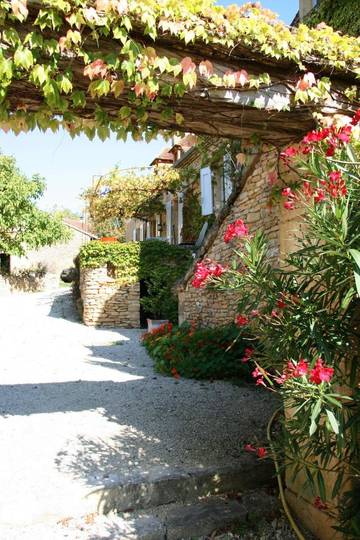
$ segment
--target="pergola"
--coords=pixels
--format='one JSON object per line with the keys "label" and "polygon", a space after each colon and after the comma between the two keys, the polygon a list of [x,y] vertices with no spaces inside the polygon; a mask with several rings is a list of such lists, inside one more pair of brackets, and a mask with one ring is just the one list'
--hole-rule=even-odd
{"label": "pergola", "polygon": [[[316,55],[315,47],[296,59],[270,52],[265,54],[260,39],[246,39],[242,33],[231,48],[227,38],[200,38],[186,39],[179,28],[175,32],[165,26],[163,16],[153,8],[156,37],[149,31],[139,15],[126,1],[73,2],[32,1],[26,6],[26,0],[12,0],[7,11],[3,11],[1,42],[4,60],[12,60],[13,71],[10,77],[6,72],[6,66],[1,66],[3,86],[3,127],[22,130],[33,113],[41,116],[35,122],[46,125],[46,120],[63,118],[67,129],[74,132],[98,126],[116,130],[122,121],[126,131],[153,129],[177,130],[228,138],[246,138],[256,134],[263,140],[278,146],[297,140],[315,125],[313,113],[321,110],[324,114],[347,113],[351,104],[345,96],[345,89],[355,86],[360,54],[359,42],[354,38],[339,37],[337,46],[339,51],[343,40],[348,39],[352,60],[344,58],[337,63],[323,54]],[[185,71],[175,74],[163,69],[156,64],[156,58],[165,58],[178,65],[185,59],[192,62],[190,69],[197,70],[203,61],[210,61],[217,82],[200,70],[195,83],[185,84],[181,94],[173,91],[180,78],[186,75]],[[327,76],[331,81],[331,88],[325,98],[296,100],[296,84],[305,72],[313,72],[317,80]],[[155,99],[135,92],[144,52],[149,56],[150,50],[156,67],[151,66],[151,85],[156,78],[160,89]],[[240,69],[258,81],[254,86],[225,79],[228,74],[239,73]],[[89,92],[89,75],[84,68],[92,62],[98,61],[98,70],[92,74],[100,86],[94,92]],[[69,100],[64,109],[51,102],[44,89],[49,84],[61,101]],[[278,24],[264,17],[269,35],[263,42],[271,41],[271,33]],[[20,66],[14,69],[18,48],[22,53],[30,50],[32,58],[20,57]],[[41,26],[46,15],[59,18],[59,24]],[[198,14],[193,26],[203,19],[205,28],[211,27],[211,16],[201,18]],[[238,11],[243,20],[251,21],[251,11]],[[74,92],[87,98],[79,103],[70,99]],[[107,70],[109,58],[117,58],[117,67]],[[113,93],[107,90],[120,80],[121,88]],[[62,85],[64,73],[69,80],[71,90]],[[36,39],[43,45],[31,42],[34,29],[40,37]],[[148,80],[144,78],[139,91],[146,92]],[[278,30],[290,36],[292,32],[283,25]],[[78,9],[82,14],[77,22],[72,18]],[[94,20],[90,21],[83,17],[91,10]],[[130,74],[129,58],[133,58],[135,67]],[[106,20],[109,24],[109,31],[104,32],[102,23]],[[124,49],[138,46],[138,54]],[[170,15],[167,20],[178,20],[180,15]],[[230,17],[225,9],[223,17],[226,22]],[[163,90],[165,86],[172,89],[166,96]],[[19,39],[9,36],[9,32],[18,34]],[[321,36],[322,42],[326,44],[326,36]]]}

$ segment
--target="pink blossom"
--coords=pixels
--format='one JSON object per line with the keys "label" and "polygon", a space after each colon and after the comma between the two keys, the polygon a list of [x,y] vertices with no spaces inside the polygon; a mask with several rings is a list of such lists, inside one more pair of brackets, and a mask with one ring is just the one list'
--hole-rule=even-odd
{"label": "pink blossom", "polygon": [[229,243],[233,238],[237,237],[241,238],[247,236],[248,234],[248,230],[246,226],[243,221],[244,220],[239,219],[234,222],[228,225],[224,235],[224,242]]}
{"label": "pink blossom", "polygon": [[325,200],[325,194],[323,189],[317,189],[314,196],[314,202],[317,203],[321,202]]}
{"label": "pink blossom", "polygon": [[320,510],[324,510],[328,508],[327,507],[326,503],[323,502],[319,496],[318,496],[314,499],[313,506],[316,508]]}
{"label": "pink blossom", "polygon": [[194,277],[192,281],[192,287],[199,288],[205,285],[205,282],[212,277],[220,277],[224,273],[226,269],[220,264],[207,259],[208,260],[198,262],[196,266]]}
{"label": "pink blossom", "polygon": [[256,452],[256,448],[252,445],[251,444],[247,444],[243,446],[245,451],[250,453],[254,452],[254,453]]}
{"label": "pink blossom", "polygon": [[313,383],[318,385],[324,382],[330,383],[334,373],[334,369],[323,364],[322,358],[318,358],[316,362],[315,366],[310,372],[310,376],[309,380]]}

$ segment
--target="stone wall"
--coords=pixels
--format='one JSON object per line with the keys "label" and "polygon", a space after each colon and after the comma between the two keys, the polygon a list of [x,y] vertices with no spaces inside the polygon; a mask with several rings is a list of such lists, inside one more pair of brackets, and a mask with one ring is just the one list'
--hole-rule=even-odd
{"label": "stone wall", "polygon": [[140,328],[140,285],[138,282],[131,284],[121,284],[113,277],[109,273],[107,267],[100,268],[83,268],[80,272],[80,289],[82,308],[82,315],[84,323],[89,326],[120,326],[126,328]]}
{"label": "stone wall", "polygon": [[[269,239],[270,249],[269,255],[272,260],[278,261],[280,253],[280,210],[277,206],[270,208],[269,203],[271,188],[268,178],[269,171],[274,168],[276,157],[274,152],[262,154],[257,160],[239,195],[231,206],[228,214],[221,224],[216,236],[202,258],[209,258],[223,264],[229,264],[234,257],[231,243],[227,244],[222,240],[228,224],[240,218],[244,220],[252,233],[260,228],[265,231]],[[216,326],[232,322],[236,314],[237,298],[235,294],[230,292],[216,292],[204,289],[196,289],[191,286],[191,279],[179,289],[179,322],[188,321],[207,326]]]}

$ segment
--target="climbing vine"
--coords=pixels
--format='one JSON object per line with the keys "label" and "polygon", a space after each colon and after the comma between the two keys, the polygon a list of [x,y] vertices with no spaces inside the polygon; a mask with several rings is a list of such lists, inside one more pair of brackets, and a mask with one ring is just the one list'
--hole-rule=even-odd
{"label": "climbing vine", "polygon": [[[317,103],[330,96],[331,88],[329,76],[339,74],[345,79],[341,86],[342,95],[356,98],[355,78],[359,75],[359,43],[357,39],[342,35],[325,26],[312,30],[304,25],[291,30],[269,11],[262,9],[255,3],[224,8],[213,4],[210,0],[167,2],[128,0],[45,0],[31,4],[24,0],[0,0],[1,47],[0,52],[0,119],[2,128],[19,132],[36,128],[57,130],[61,124],[73,136],[82,132],[91,138],[97,135],[104,140],[113,129],[121,139],[130,133],[136,140],[144,135],[147,141],[155,136],[159,127],[182,128],[185,121],[184,114],[177,109],[178,100],[187,94],[202,91],[206,94],[210,88],[247,90],[271,87],[281,80],[293,94],[293,103],[278,97],[277,110],[287,109],[297,103]],[[210,60],[217,50],[230,59],[236,50],[246,51],[244,66],[220,68]],[[266,109],[265,99],[261,96],[248,105]],[[194,54],[181,55],[182,46]],[[259,64],[270,68],[260,72]]]}
{"label": "climbing vine", "polygon": [[136,218],[146,220],[164,211],[163,196],[165,192],[175,193],[181,185],[181,180],[178,171],[167,165],[157,165],[151,171],[147,168],[139,169],[128,169],[124,171],[115,169],[102,177],[82,195],[86,201],[91,219],[95,227],[101,229],[106,222],[109,228],[117,231],[122,230],[127,219]]}

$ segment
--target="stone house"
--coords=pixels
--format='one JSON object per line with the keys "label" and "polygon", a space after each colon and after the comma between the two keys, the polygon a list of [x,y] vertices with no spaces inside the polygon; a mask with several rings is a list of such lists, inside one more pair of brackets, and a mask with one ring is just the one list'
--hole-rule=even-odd
{"label": "stone house", "polygon": [[68,242],[43,247],[37,250],[30,250],[23,256],[9,255],[4,253],[0,254],[0,288],[3,292],[19,290],[24,291],[31,291],[55,288],[59,285],[59,281],[62,270],[74,266],[74,259],[77,255],[82,245],[97,237],[91,230],[87,223],[81,220],[64,218],[63,222],[69,229],[71,233],[71,237]]}
{"label": "stone house", "polygon": [[[233,172],[237,168],[235,156],[228,154],[224,155],[223,161],[214,168],[202,165],[203,153],[212,154],[218,150],[223,142],[219,140],[206,139],[200,149],[197,143],[197,137],[191,133],[185,136],[174,140],[172,147],[164,149],[159,156],[155,157],[150,165],[165,164],[179,170],[180,172],[189,171],[181,192],[174,194],[167,192],[162,193],[164,212],[150,217],[148,220],[130,219],[126,225],[125,237],[126,241],[139,241],[151,238],[158,238],[173,244],[182,244],[193,245],[196,249],[202,244],[209,226],[215,221],[234,189]],[[240,166],[238,170],[238,177],[243,171],[244,167]]]}

